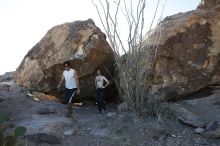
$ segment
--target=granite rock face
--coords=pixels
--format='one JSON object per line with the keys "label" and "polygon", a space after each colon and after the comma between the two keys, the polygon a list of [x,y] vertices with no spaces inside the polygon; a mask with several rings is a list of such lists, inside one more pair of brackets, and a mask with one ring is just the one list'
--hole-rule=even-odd
{"label": "granite rock face", "polygon": [[77,21],[56,26],[49,30],[43,38],[28,52],[19,66],[16,71],[16,82],[21,85],[26,87],[31,90],[52,94],[56,93],[56,87],[61,78],[64,68],[63,63],[66,61],[70,61],[71,67],[75,69],[79,77],[81,93],[80,96],[84,97],[94,95],[95,90],[94,83],[95,78],[97,69],[100,68],[103,73],[107,75],[106,71],[105,71],[103,65],[112,74],[113,70],[114,59],[112,50],[109,44],[107,43],[105,34],[99,29],[91,19],[84,21]]}
{"label": "granite rock face", "polygon": [[220,84],[220,6],[220,0],[203,0],[196,10],[184,13],[181,13],[165,18],[156,28],[146,35],[146,37],[150,43],[147,45],[151,46],[155,46],[155,40],[159,40],[157,56],[153,64],[152,81],[153,86],[151,87],[150,92],[153,95],[157,95],[151,98],[156,98],[159,100],[166,100],[179,99],[203,89],[211,85]]}
{"label": "granite rock face", "polygon": [[199,4],[198,9],[208,9],[219,8],[220,4],[220,0],[201,0],[200,5]]}

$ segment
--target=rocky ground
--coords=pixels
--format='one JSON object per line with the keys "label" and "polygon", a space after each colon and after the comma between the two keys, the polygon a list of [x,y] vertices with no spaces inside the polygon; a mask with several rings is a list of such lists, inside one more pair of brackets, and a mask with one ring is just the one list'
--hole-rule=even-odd
{"label": "rocky ground", "polygon": [[[158,120],[157,118],[145,117],[138,119],[128,113],[124,113],[118,114],[115,105],[107,104],[108,110],[102,114],[98,114],[96,106],[92,105],[74,106],[74,113],[71,118],[65,118],[66,105],[52,99],[38,98],[41,96],[33,96],[26,91],[12,84],[1,83],[0,94],[0,115],[4,115],[8,117],[8,120],[4,123],[8,126],[6,133],[13,131],[13,125],[20,126],[25,126],[27,129],[25,136],[19,139],[20,145],[40,146],[48,145],[67,146],[135,146],[174,146],[178,145],[183,146],[197,146],[201,145],[214,146],[220,145],[218,129],[218,124],[220,117],[220,102],[218,98],[220,94],[216,93],[210,96],[198,99],[181,101],[177,103],[170,103],[169,106],[176,107],[177,112],[184,111],[184,114],[179,115],[179,121],[175,120]],[[214,122],[217,126],[214,130],[218,136],[213,138],[213,133],[204,132],[202,131],[207,131],[207,124],[214,121],[218,122]],[[206,124],[198,130],[198,123]],[[183,108],[188,110],[182,110]]]}

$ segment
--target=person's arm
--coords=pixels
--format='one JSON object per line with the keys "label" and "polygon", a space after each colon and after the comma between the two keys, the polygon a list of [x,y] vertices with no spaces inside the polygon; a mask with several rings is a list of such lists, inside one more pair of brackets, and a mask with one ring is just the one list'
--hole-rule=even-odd
{"label": "person's arm", "polygon": [[97,88],[97,78],[95,78],[95,88]]}
{"label": "person's arm", "polygon": [[77,72],[76,74],[76,70],[74,76],[76,81],[77,87],[77,94],[81,93],[80,92],[79,82]]}
{"label": "person's arm", "polygon": [[63,74],[59,83],[58,82],[57,88],[60,89],[61,84],[65,83],[64,82],[64,77]]}
{"label": "person's arm", "polygon": [[103,76],[103,78],[106,83],[107,84],[103,87],[105,88],[109,85],[109,81],[106,79],[107,78]]}

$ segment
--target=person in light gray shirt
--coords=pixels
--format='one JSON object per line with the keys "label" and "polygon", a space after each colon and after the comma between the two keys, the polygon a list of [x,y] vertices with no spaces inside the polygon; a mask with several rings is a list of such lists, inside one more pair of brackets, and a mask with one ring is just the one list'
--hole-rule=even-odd
{"label": "person in light gray shirt", "polygon": [[[98,70],[97,73],[97,75],[95,79],[96,95],[96,97],[98,108],[99,113],[102,113],[104,109],[105,111],[106,109],[104,101],[104,98],[105,94],[104,93],[104,89],[109,85],[109,81],[107,80],[105,76],[102,76],[100,70]],[[104,83],[104,82],[106,82],[105,86]]]}

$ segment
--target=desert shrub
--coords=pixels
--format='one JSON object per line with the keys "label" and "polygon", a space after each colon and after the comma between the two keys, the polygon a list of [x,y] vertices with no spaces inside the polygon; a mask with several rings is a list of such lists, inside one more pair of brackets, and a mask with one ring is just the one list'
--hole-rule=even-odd
{"label": "desert shrub", "polygon": [[165,107],[161,106],[160,109],[159,107],[156,114],[158,121],[172,120],[176,120],[176,115],[174,111],[169,107]]}
{"label": "desert shrub", "polygon": [[[93,3],[96,9],[101,21],[107,37],[112,48],[114,52],[114,56],[116,64],[116,71],[118,76],[114,80],[119,92],[120,97],[128,104],[129,110],[139,114],[149,105],[148,100],[149,96],[148,94],[148,90],[150,86],[150,80],[157,54],[158,53],[161,30],[159,28],[159,34],[158,32],[154,39],[150,37],[144,38],[144,24],[146,16],[144,15],[147,14],[145,10],[147,2],[146,0],[129,1],[118,0],[114,1],[107,0],[103,1],[99,0],[92,0]],[[155,20],[155,17],[160,1],[158,1],[155,11],[155,13],[148,31],[148,36],[150,36],[151,32],[152,25]],[[123,23],[123,26],[127,27],[127,31],[123,32],[127,39],[126,42],[124,37],[120,31],[120,23]],[[162,19],[163,6],[160,18]],[[158,24],[160,24],[159,21],[158,19]]]}
{"label": "desert shrub", "polygon": [[17,141],[19,137],[23,136],[26,132],[26,128],[24,127],[15,127],[14,133],[11,135],[6,135],[5,132],[6,128],[4,124],[4,122],[5,122],[7,118],[4,116],[0,115],[0,146],[15,146],[17,145]]}

